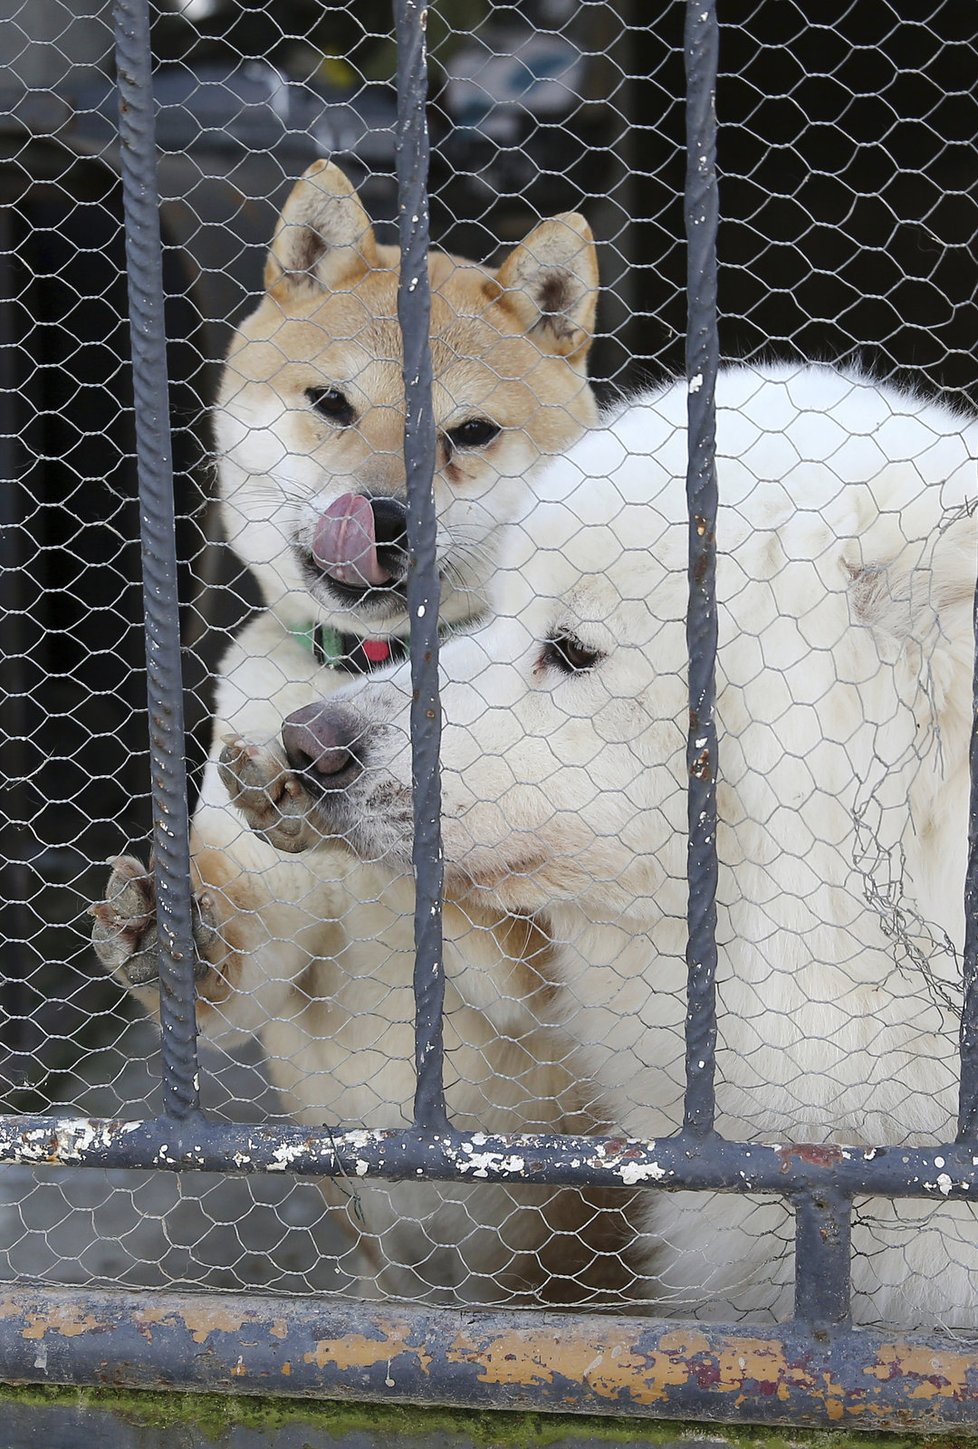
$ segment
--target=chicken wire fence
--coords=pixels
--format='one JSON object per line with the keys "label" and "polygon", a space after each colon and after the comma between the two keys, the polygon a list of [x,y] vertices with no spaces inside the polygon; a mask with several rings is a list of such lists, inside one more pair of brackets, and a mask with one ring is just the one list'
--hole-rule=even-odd
{"label": "chicken wire fence", "polygon": [[[718,77],[713,7],[467,3],[289,7],[198,1],[153,13],[105,8],[53,3],[0,10],[11,68],[3,111],[5,329],[3,1159],[0,1241],[5,1379],[222,1387],[796,1423],[975,1424],[974,1056],[972,915],[964,916],[974,581],[974,14],[949,2],[909,20],[890,7],[723,5]],[[722,212],[716,270],[713,95],[717,93]]]}

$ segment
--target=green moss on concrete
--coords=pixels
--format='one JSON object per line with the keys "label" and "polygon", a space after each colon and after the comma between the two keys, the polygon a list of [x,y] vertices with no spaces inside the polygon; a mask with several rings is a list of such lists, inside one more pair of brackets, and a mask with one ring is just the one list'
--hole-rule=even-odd
{"label": "green moss on concrete", "polygon": [[661,1444],[683,1438],[721,1439],[735,1449],[899,1449],[954,1449],[965,1436],[923,1436],[776,1429],[626,1418],[456,1410],[412,1406],[358,1405],[314,1400],[61,1387],[0,1385],[0,1414],[4,1405],[102,1410],[132,1424],[158,1428],[191,1423],[202,1435],[215,1441],[232,1425],[273,1434],[289,1423],[307,1425],[321,1434],[338,1439],[356,1432],[415,1439],[436,1434],[466,1438],[479,1449],[542,1449],[571,1437],[597,1445]]}

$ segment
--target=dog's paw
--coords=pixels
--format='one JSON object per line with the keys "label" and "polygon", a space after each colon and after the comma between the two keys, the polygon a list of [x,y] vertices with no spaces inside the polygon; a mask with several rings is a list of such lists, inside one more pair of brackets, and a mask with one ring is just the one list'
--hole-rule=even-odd
{"label": "dog's paw", "polygon": [[[130,987],[145,987],[158,978],[158,945],[155,883],[152,871],[132,856],[118,856],[108,862],[112,868],[104,900],[88,908],[94,919],[92,939],[94,949],[101,963]],[[199,980],[211,970],[211,958],[224,949],[212,903],[206,891],[194,896],[192,904],[195,953],[194,974]]]}
{"label": "dog's paw", "polygon": [[250,828],[278,849],[290,853],[298,853],[320,842],[322,837],[313,824],[313,801],[298,776],[292,771],[280,746],[275,742],[261,744],[245,740],[235,735],[227,735],[219,760],[219,771],[232,803],[242,814]]}

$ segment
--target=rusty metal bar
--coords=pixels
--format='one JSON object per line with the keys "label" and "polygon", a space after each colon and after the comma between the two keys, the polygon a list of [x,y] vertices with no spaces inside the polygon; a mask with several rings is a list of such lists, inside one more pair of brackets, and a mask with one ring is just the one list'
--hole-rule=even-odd
{"label": "rusty metal bar", "polygon": [[442,924],[443,858],[441,835],[439,653],[438,622],[440,583],[437,559],[437,524],[433,482],[436,460],[436,436],[432,403],[432,368],[429,339],[430,321],[428,184],[429,144],[426,119],[427,75],[425,36],[427,9],[422,0],[396,0],[398,124],[397,157],[400,266],[397,307],[404,348],[403,374],[406,406],[404,449],[407,486],[407,527],[408,549],[407,604],[410,623],[412,693],[411,728],[414,817],[413,862],[416,892],[415,913],[416,1088],[414,1116],[416,1122],[436,1129],[447,1122],[443,1084],[443,1021],[444,975]]}
{"label": "rusty metal bar", "polygon": [[173,1119],[189,1118],[200,1111],[197,1056],[189,830],[173,486],[154,106],[151,76],[150,25],[147,0],[114,0],[119,111],[120,164],[124,199],[141,533],[158,938],[164,1110]]}
{"label": "rusty metal bar", "polygon": [[840,1330],[814,1339],[807,1328],[792,1324],[766,1329],[678,1323],[665,1324],[638,1317],[481,1311],[468,1313],[324,1299],[101,1291],[25,1286],[0,1290],[0,1354],[5,1382],[157,1388],[448,1405],[707,1421],[875,1429],[953,1429],[973,1424],[978,1413],[978,1360],[970,1348],[939,1339]]}
{"label": "rusty metal bar", "polygon": [[233,1124],[196,1120],[183,1124],[168,1120],[126,1121],[38,1116],[0,1116],[0,1163],[58,1163],[76,1166],[248,1173],[285,1172],[302,1176],[344,1176],[400,1180],[471,1181],[684,1190],[756,1191],[786,1195],[835,1192],[843,1198],[864,1194],[941,1201],[978,1200],[978,1153],[956,1143],[935,1148],[744,1144],[686,1134],[659,1140],[532,1134],[492,1135],[454,1131],[314,1129],[289,1123]]}
{"label": "rusty metal bar", "polygon": [[689,657],[689,729],[687,741],[688,909],[685,1129],[705,1136],[713,1131],[715,1111],[716,976],[717,804],[717,738],[714,718],[717,636],[716,569],[716,524],[718,501],[715,450],[715,385],[718,367],[716,236],[719,216],[716,170],[716,91],[719,33],[714,0],[687,0],[685,54],[687,85],[686,122],[687,159],[685,201],[688,307],[686,358],[688,401],[688,462],[686,487],[689,516],[688,567],[689,601],[686,632]]}
{"label": "rusty metal bar", "polygon": [[802,1194],[795,1200],[795,1318],[816,1328],[849,1324],[851,1313],[851,1200],[825,1184],[819,1191]]}

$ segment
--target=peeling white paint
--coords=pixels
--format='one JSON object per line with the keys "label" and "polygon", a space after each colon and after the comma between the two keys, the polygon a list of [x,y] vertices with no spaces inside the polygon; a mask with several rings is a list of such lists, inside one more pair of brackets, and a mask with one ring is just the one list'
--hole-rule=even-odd
{"label": "peeling white paint", "polygon": [[0,1133],[0,1149],[6,1149],[11,1159],[26,1162],[59,1160],[64,1162],[81,1161],[84,1155],[94,1149],[107,1149],[122,1136],[144,1126],[141,1121],[101,1123],[83,1118],[57,1120],[49,1127],[20,1132]]}
{"label": "peeling white paint", "polygon": [[624,1185],[631,1186],[644,1181],[658,1181],[667,1175],[667,1171],[656,1162],[643,1164],[639,1163],[624,1163],[619,1170],[619,1175]]}
{"label": "peeling white paint", "polygon": [[307,1153],[308,1149],[306,1144],[286,1144],[279,1145],[273,1152],[273,1161],[268,1164],[268,1171],[284,1171],[296,1160]]}
{"label": "peeling white paint", "polygon": [[473,1152],[467,1161],[459,1161],[458,1168],[461,1173],[471,1172],[475,1178],[488,1178],[490,1170],[506,1173],[519,1174],[525,1170],[525,1158],[514,1154],[510,1155],[490,1152],[477,1153]]}
{"label": "peeling white paint", "polygon": [[337,1151],[341,1151],[346,1148],[352,1151],[367,1148],[380,1143],[385,1133],[379,1130],[361,1129],[355,1129],[341,1134],[331,1134],[330,1141]]}

